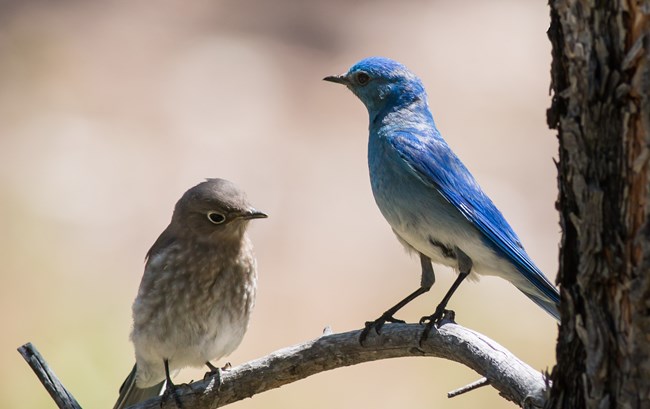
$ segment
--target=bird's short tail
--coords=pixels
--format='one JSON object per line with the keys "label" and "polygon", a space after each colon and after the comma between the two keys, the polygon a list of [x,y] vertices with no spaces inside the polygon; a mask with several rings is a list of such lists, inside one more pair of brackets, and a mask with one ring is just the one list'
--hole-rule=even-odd
{"label": "bird's short tail", "polygon": [[132,370],[125,380],[120,388],[118,400],[115,404],[113,409],[123,409],[148,399],[159,396],[165,387],[165,381],[147,388],[138,388],[135,383],[136,377],[136,366],[135,364]]}

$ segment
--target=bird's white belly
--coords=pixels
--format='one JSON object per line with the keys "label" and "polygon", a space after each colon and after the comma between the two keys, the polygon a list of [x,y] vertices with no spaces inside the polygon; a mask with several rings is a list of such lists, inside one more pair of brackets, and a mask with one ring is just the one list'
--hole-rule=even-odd
{"label": "bird's white belly", "polygon": [[[175,331],[169,332],[167,337],[163,341],[157,336],[150,338],[146,335],[132,338],[136,348],[136,360],[138,364],[138,387],[150,386],[164,379],[164,368],[163,364],[165,359],[169,360],[170,370],[174,372],[187,366],[202,367],[207,361],[216,360],[228,355],[235,350],[243,338],[247,325],[247,317],[237,322],[232,322],[221,312],[215,312],[203,322],[196,322],[196,320],[188,320],[179,324],[179,328]],[[205,322],[215,322],[219,324],[210,326],[207,332],[198,331],[197,328],[204,327]]]}

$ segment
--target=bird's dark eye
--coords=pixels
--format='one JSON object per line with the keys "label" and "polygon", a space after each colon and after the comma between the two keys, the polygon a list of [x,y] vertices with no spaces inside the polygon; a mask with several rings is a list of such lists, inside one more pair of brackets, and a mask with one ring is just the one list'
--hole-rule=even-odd
{"label": "bird's dark eye", "polygon": [[207,213],[207,217],[210,222],[214,224],[222,224],[226,219],[224,215],[220,213],[213,211],[211,211]]}
{"label": "bird's dark eye", "polygon": [[367,73],[363,72],[360,72],[356,74],[355,79],[356,77],[356,82],[360,85],[365,85],[370,81],[370,77]]}

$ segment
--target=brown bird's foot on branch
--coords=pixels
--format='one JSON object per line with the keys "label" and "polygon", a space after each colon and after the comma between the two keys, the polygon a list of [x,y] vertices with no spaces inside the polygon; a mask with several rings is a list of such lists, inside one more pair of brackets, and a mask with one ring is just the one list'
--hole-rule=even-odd
{"label": "brown bird's foot on branch", "polygon": [[183,409],[183,406],[177,393],[177,388],[186,385],[184,384],[176,385],[172,382],[170,374],[169,366],[169,362],[166,358],[164,361],[164,365],[166,380],[166,385],[165,390],[161,398],[161,407],[172,397],[173,397],[175,404],[179,409]]}
{"label": "brown bird's foot on branch", "polygon": [[204,374],[204,380],[210,377],[215,376],[216,380],[216,387],[218,391],[221,387],[222,383],[222,372],[231,369],[232,366],[230,362],[227,362],[224,366],[220,368],[215,366],[208,361],[207,360],[206,365],[210,370]]}
{"label": "brown bird's foot on branch", "polygon": [[160,405],[161,407],[168,401],[173,398],[175,404],[177,408],[182,409],[184,408],[177,393],[177,389],[185,385],[185,384],[176,385],[168,381],[164,392],[162,396]]}
{"label": "brown bird's foot on branch", "polygon": [[439,305],[436,310],[432,315],[422,317],[419,322],[422,325],[426,323],[425,327],[422,333],[419,341],[420,345],[427,340],[430,332],[434,326],[439,327],[447,323],[455,323],[455,313],[453,310],[449,310],[445,309],[443,305]]}
{"label": "brown bird's foot on branch", "polygon": [[389,312],[384,313],[384,314],[374,321],[368,321],[365,323],[365,327],[362,331],[359,337],[359,342],[362,346],[371,330],[374,329],[377,334],[380,334],[382,328],[386,322],[395,323],[405,323],[405,321],[398,319],[394,318]]}

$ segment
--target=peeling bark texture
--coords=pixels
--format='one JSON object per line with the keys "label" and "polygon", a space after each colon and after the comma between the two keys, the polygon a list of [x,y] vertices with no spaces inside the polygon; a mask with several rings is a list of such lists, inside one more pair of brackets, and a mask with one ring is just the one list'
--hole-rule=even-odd
{"label": "peeling bark texture", "polygon": [[548,112],[548,126],[558,130],[559,146],[558,176],[560,221],[563,232],[558,280],[561,286],[561,309],[562,319],[557,348],[557,364],[552,373],[553,386],[546,408],[650,408],[650,186],[650,0],[550,0],[551,22],[548,34],[552,45],[552,105]]}

